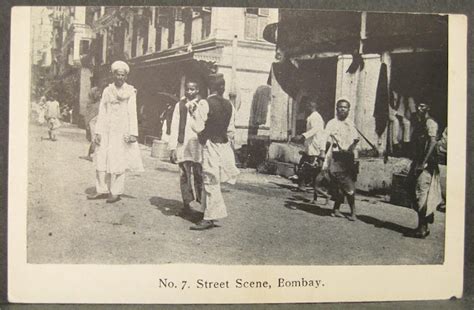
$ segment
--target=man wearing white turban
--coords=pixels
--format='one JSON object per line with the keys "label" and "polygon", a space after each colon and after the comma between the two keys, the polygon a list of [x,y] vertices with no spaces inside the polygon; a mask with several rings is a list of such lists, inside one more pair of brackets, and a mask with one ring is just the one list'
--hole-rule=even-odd
{"label": "man wearing white turban", "polygon": [[139,171],[143,171],[143,166],[137,142],[138,130],[136,104],[136,89],[125,82],[129,71],[129,67],[124,61],[116,61],[111,66],[114,82],[110,84],[105,88],[100,102],[99,111],[96,124],[94,140],[97,146],[95,154],[94,161],[96,168],[96,194],[88,196],[88,199],[102,199],[107,198],[107,203],[113,203],[120,200],[120,195],[124,193],[125,170]]}

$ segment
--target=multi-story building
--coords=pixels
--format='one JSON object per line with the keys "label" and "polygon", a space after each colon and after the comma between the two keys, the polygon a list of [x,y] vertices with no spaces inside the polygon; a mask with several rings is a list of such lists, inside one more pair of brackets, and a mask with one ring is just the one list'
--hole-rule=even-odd
{"label": "multi-story building", "polygon": [[448,30],[448,19],[446,15],[380,13],[281,9],[279,22],[267,26],[264,32],[265,38],[278,46],[278,61],[274,63],[272,70],[272,102],[269,159],[282,167],[291,167],[280,171],[292,173],[293,164],[299,161],[298,148],[288,142],[292,137],[305,131],[307,113],[301,103],[305,97],[319,102],[319,112],[326,123],[335,116],[335,103],[340,97],[349,100],[351,104],[350,118],[362,136],[357,148],[360,166],[357,187],[362,191],[384,190],[390,187],[393,173],[403,171],[406,157],[410,155],[410,136],[413,129],[411,122],[416,102],[431,102],[430,114],[438,123],[441,132],[447,124]]}
{"label": "multi-story building", "polygon": [[51,23],[50,14],[53,12],[47,7],[31,7],[31,17],[32,55],[32,64],[46,67],[51,65],[52,21]]}
{"label": "multi-story building", "polygon": [[[146,136],[161,137],[162,133],[161,115],[184,94],[185,79],[192,78],[199,80],[203,86],[203,96],[207,93],[206,80],[209,73],[217,71],[224,74],[227,83],[225,96],[229,97],[236,107],[237,145],[247,144],[249,131],[255,134],[268,135],[269,97],[254,95],[258,88],[260,93],[266,86],[274,56],[275,45],[263,40],[263,30],[267,24],[278,21],[278,9],[197,7],[87,7],[85,17],[85,24],[91,27],[95,37],[91,42],[88,55],[82,58],[82,66],[90,69],[97,83],[107,80],[109,76],[110,64],[116,60],[126,60],[131,66],[129,81],[137,88],[140,131],[141,140]],[[252,110],[261,112],[257,122],[251,116]]]}
{"label": "multi-story building", "polygon": [[32,77],[32,99],[36,100],[43,95],[43,94],[50,71],[52,56],[51,58],[52,38],[52,23],[50,17],[52,10],[47,7],[31,7],[31,55]]}
{"label": "multi-story building", "polygon": [[53,56],[52,65],[52,73],[55,80],[51,87],[60,103],[70,106],[73,110],[73,120],[76,124],[81,122],[81,115],[83,115],[88,92],[90,88],[90,79],[92,75],[90,70],[82,66],[82,58],[89,53],[89,49],[91,42],[95,35],[92,31],[90,26],[86,24],[86,7],[74,6],[66,7],[62,6],[52,7],[53,12],[51,18],[53,26],[52,31],[52,52]]}

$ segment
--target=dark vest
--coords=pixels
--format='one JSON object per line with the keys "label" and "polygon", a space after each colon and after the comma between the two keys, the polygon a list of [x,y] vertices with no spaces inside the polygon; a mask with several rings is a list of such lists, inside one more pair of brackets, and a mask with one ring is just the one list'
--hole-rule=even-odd
{"label": "dark vest", "polygon": [[202,145],[206,144],[207,140],[210,140],[214,143],[228,143],[227,131],[232,115],[232,105],[229,101],[218,95],[212,95],[207,98],[207,100],[209,107],[209,111],[207,121],[206,121],[204,130],[198,135],[199,141]]}
{"label": "dark vest", "polygon": [[188,111],[186,107],[186,101],[184,100],[180,100],[178,104],[179,104],[179,124],[178,129],[179,127],[178,134],[178,143],[183,143],[184,141],[185,131]]}
{"label": "dark vest", "polygon": [[[429,119],[433,120],[429,115],[428,118],[423,120],[419,120],[416,116],[412,121],[413,130],[412,134],[411,149],[412,153],[411,156],[413,161],[417,163],[421,163],[426,155],[429,146],[430,138],[428,134],[427,123]],[[433,166],[437,163],[436,152],[433,151],[430,157],[427,162],[429,166]]]}

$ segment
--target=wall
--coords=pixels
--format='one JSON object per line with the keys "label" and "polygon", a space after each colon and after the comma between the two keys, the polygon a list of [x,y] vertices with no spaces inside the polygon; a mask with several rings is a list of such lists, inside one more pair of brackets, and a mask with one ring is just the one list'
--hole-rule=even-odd
{"label": "wall", "polygon": [[38,64],[43,66],[47,66],[51,65],[52,32],[53,28],[50,20],[48,15],[52,12],[48,8],[44,7],[31,7],[32,41],[32,64]]}
{"label": "wall", "polygon": [[289,121],[292,117],[290,107],[290,98],[283,90],[276,79],[272,71],[272,83],[271,87],[272,87],[271,93],[272,93],[270,127],[270,139],[273,141],[287,141],[288,135],[289,125]]}
{"label": "wall", "polygon": [[80,78],[79,107],[79,114],[83,116],[84,116],[86,112],[86,108],[89,100],[89,97],[88,97],[91,86],[90,79],[92,76],[92,71],[89,69],[85,68],[81,68]]}
{"label": "wall", "polygon": [[[224,74],[226,82],[226,90],[225,97],[229,99],[229,94],[232,90],[237,94],[236,103],[237,108],[235,122],[237,128],[236,139],[236,143],[237,147],[247,143],[248,138],[250,111],[254,93],[258,86],[266,85],[267,83],[272,62],[274,61],[275,49],[274,45],[265,41],[253,41],[245,40],[244,36],[245,22],[245,8],[226,8],[218,7],[212,8],[211,35],[218,39],[227,41],[223,49],[221,59],[218,64],[218,71]],[[277,21],[278,15],[278,9],[270,9],[269,23]],[[260,135],[269,135],[269,131],[268,126],[260,126],[258,133]],[[236,47],[232,48],[232,40],[237,40]],[[235,67],[235,78],[232,72]]]}
{"label": "wall", "polygon": [[86,20],[86,7],[84,6],[77,6],[75,7],[74,18],[74,23],[85,24]]}

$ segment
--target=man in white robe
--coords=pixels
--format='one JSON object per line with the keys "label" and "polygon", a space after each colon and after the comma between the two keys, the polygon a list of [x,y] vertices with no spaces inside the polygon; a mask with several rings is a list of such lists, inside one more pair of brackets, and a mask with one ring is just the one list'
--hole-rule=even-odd
{"label": "man in white robe", "polygon": [[227,216],[227,209],[222,195],[220,186],[221,182],[227,182],[234,185],[239,171],[235,164],[235,159],[233,150],[231,144],[233,140],[235,132],[234,121],[234,108],[230,102],[222,97],[225,89],[225,81],[220,73],[211,77],[210,86],[211,93],[205,101],[200,102],[196,109],[192,114],[194,120],[191,125],[194,131],[198,133],[199,142],[203,145],[203,186],[204,190],[201,205],[201,209],[203,212],[203,219],[194,226],[190,227],[191,230],[202,230],[214,227],[214,221],[223,218]]}
{"label": "man in white robe", "polygon": [[47,120],[48,128],[48,134],[51,141],[57,141],[57,137],[58,129],[59,128],[61,124],[59,119],[60,115],[60,110],[59,103],[55,99],[50,97],[48,101],[46,102],[45,107],[45,119]]}
{"label": "man in white robe", "polygon": [[198,140],[197,133],[192,130],[191,125],[193,121],[190,112],[195,109],[200,104],[204,104],[199,94],[199,88],[198,83],[191,81],[186,82],[185,96],[175,106],[172,118],[170,135],[168,146],[171,152],[171,156],[174,162],[178,163],[180,170],[180,187],[184,206],[179,215],[185,215],[191,211],[190,203],[194,201],[201,203],[202,187],[202,147]]}
{"label": "man in white robe", "polygon": [[96,169],[96,194],[88,196],[88,199],[100,199],[107,198],[107,203],[113,203],[119,201],[124,191],[125,173],[126,170],[143,171],[143,165],[141,159],[137,142],[138,132],[136,104],[136,92],[135,88],[125,82],[130,69],[125,62],[117,61],[112,64],[112,70],[114,81],[104,89],[101,99],[95,129],[95,136],[96,150],[94,158]]}

